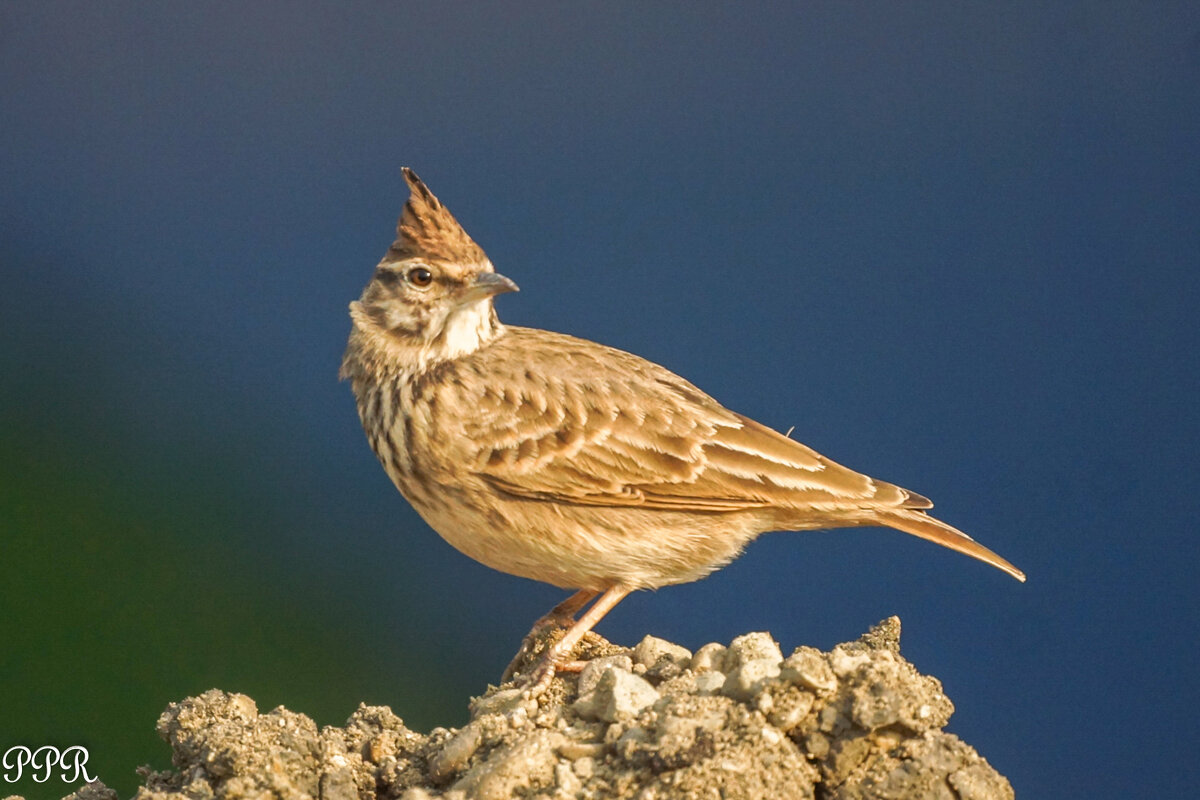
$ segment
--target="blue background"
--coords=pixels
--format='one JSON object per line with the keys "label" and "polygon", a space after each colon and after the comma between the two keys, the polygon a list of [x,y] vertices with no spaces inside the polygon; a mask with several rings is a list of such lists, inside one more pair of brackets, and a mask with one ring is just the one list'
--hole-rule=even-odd
{"label": "blue background", "polygon": [[[555,589],[495,573],[453,552],[404,504],[372,457],[337,369],[353,300],[388,245],[405,193],[398,167],[414,167],[522,292],[498,299],[504,321],[564,331],[630,350],[674,369],[724,402],[850,466],[933,497],[938,512],[1029,572],[1026,586],[971,560],[887,530],[768,535],[707,581],[629,598],[599,628],[627,645],[649,632],[692,646],[767,629],[785,646],[837,644],[891,613],[903,618],[905,655],[941,680],[959,709],[949,726],[1010,777],[1020,797],[1185,796],[1197,785],[1196,484],[1200,230],[1200,7],[1195,4],[830,4],[809,6],[578,4],[393,7],[382,4],[38,3],[0,8],[0,410],[0,745],[87,744],[104,781],[130,795],[137,763],[169,764],[151,726],[166,703],[217,685],[339,724],[361,701],[390,704],[415,728],[463,723],[466,697],[495,681],[532,620],[564,595]],[[21,784],[29,797],[60,796],[66,786]]]}

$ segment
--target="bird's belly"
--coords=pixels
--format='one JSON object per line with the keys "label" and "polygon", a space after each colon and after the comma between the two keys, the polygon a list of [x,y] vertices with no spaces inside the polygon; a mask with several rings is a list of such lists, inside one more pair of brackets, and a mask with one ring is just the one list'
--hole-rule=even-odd
{"label": "bird's belly", "polygon": [[699,514],[645,509],[571,505],[536,500],[504,499],[488,496],[478,503],[460,495],[460,502],[413,502],[420,515],[449,543],[464,554],[494,569],[566,588],[602,590],[617,583],[637,589],[694,581],[733,560],[752,537],[768,528],[750,512]]}

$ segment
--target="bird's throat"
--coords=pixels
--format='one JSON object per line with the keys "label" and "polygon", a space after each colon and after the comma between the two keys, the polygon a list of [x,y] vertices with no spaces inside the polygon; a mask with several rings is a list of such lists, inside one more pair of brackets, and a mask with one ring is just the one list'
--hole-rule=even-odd
{"label": "bird's throat", "polygon": [[437,361],[458,358],[474,352],[501,333],[502,328],[490,301],[482,300],[455,308],[447,318],[441,334],[432,344],[431,351],[432,360]]}
{"label": "bird's throat", "polygon": [[410,376],[422,373],[435,365],[471,354],[503,334],[505,329],[496,315],[491,303],[485,300],[454,308],[435,337],[428,338],[403,326],[388,328],[385,316],[359,302],[352,303],[350,308],[353,329],[340,373],[342,378],[352,378],[360,372],[370,372],[385,364],[403,367],[403,371]]}

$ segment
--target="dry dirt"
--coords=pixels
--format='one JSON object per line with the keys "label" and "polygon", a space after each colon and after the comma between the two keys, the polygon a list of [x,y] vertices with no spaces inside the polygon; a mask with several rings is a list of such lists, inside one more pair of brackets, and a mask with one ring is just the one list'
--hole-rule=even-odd
{"label": "dry dirt", "polygon": [[[768,633],[748,633],[727,645],[709,644],[694,652],[649,636],[631,651],[592,635],[581,648],[591,663],[581,674],[561,676],[538,702],[526,698],[510,684],[492,688],[471,702],[471,720],[461,729],[437,729],[426,735],[411,730],[387,707],[361,705],[342,726],[319,729],[310,718],[282,707],[261,714],[250,697],[214,690],[169,706],[157,723],[158,732],[171,745],[175,770],[156,774],[147,770],[135,800],[237,800],[262,799],[365,800],[369,798],[471,800],[624,798],[717,800],[815,798],[933,798],[987,800],[1013,797],[1012,786],[971,747],[943,729],[954,709],[937,679],[919,674],[899,653],[899,620],[893,616],[857,640],[824,652],[802,646],[785,658]],[[115,792],[94,783],[71,795],[70,800],[114,800]]]}

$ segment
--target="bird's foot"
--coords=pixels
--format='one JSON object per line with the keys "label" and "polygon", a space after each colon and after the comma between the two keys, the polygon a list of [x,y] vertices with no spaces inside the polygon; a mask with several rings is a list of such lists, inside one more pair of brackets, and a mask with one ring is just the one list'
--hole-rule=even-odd
{"label": "bird's foot", "polygon": [[581,659],[566,660],[570,653],[561,652],[556,643],[547,650],[528,674],[517,677],[517,685],[524,688],[523,695],[527,698],[537,698],[549,688],[556,675],[567,673],[579,674],[591,662]]}
{"label": "bird's foot", "polygon": [[547,615],[538,620],[530,631],[523,639],[520,647],[502,674],[502,682],[510,681],[526,666],[530,658],[546,648],[548,638],[557,631],[568,627],[573,623],[574,619]]}
{"label": "bird's foot", "polygon": [[521,681],[524,685],[523,696],[530,699],[535,699],[545,693],[550,686],[558,670],[558,666],[555,661],[553,652],[547,652],[539,661],[527,677],[523,677]]}
{"label": "bird's foot", "polygon": [[[628,588],[618,585],[607,588],[599,600],[576,621],[575,614],[600,592],[592,590],[580,590],[539,619],[525,638],[519,651],[504,673],[503,680],[507,681],[518,675],[536,653],[541,652],[541,657],[534,667],[520,682],[526,687],[525,696],[535,697],[545,692],[557,671],[577,672],[582,669],[583,662],[573,661],[570,657],[578,644],[586,637],[598,620],[630,592]],[[556,639],[552,640],[564,626],[566,631]]]}
{"label": "bird's foot", "polygon": [[575,614],[581,605],[593,597],[595,593],[581,591],[561,603],[536,621],[530,630],[525,636],[519,649],[502,674],[502,683],[512,680],[531,657],[547,647],[546,642],[554,632],[572,627],[575,622]]}

